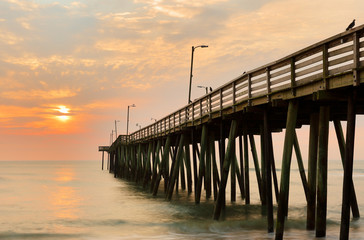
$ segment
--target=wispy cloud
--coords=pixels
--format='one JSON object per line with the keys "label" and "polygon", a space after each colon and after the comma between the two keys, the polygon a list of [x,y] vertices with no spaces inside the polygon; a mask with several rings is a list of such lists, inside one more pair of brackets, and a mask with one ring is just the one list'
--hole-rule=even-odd
{"label": "wispy cloud", "polygon": [[9,45],[14,45],[19,43],[23,41],[24,39],[22,37],[18,36],[15,34],[11,32],[4,30],[3,29],[0,33],[0,42],[2,42]]}
{"label": "wispy cloud", "polygon": [[75,97],[80,90],[61,89],[57,89],[55,90],[29,90],[9,91],[1,93],[1,97],[9,99],[24,100],[42,99],[46,100],[57,99]]}

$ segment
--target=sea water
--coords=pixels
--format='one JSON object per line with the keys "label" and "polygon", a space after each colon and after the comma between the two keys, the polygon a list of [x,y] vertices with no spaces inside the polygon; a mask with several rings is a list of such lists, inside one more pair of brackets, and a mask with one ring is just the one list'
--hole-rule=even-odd
{"label": "sea water", "polygon": [[[266,226],[266,219],[262,214],[256,182],[254,169],[250,169],[251,189],[251,205],[245,205],[237,190],[237,202],[231,203],[230,199],[230,187],[227,188],[227,206],[220,221],[212,220],[214,202],[210,199],[206,199],[203,191],[200,205],[195,205],[194,200],[194,195],[188,195],[186,191],[180,189],[171,201],[166,200],[162,188],[156,197],[152,196],[148,189],[144,189],[138,184],[121,179],[114,178],[112,174],[101,170],[101,163],[96,161],[27,161],[19,162],[1,161],[0,166],[0,239],[189,239],[274,239],[274,233],[267,233]],[[315,231],[305,231],[306,213],[306,207],[304,194],[298,170],[293,168],[291,173],[289,207],[288,218],[285,225],[285,239],[315,239]],[[328,184],[327,239],[338,239],[340,228],[342,182],[343,174],[341,163],[337,161],[329,161]],[[354,181],[359,207],[362,214],[364,209],[364,161],[354,161]],[[350,234],[350,239],[364,239],[364,222],[360,219],[351,221]],[[280,176],[279,167],[276,175]],[[275,204],[275,216],[277,209]]]}

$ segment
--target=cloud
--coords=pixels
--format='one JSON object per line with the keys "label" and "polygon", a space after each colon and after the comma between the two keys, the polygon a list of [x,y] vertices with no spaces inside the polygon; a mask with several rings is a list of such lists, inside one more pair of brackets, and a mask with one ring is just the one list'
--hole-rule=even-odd
{"label": "cloud", "polygon": [[140,90],[146,90],[150,88],[151,88],[151,84],[147,82],[147,83],[136,82],[132,81],[122,82],[122,87],[129,88],[134,88]]}
{"label": "cloud", "polygon": [[46,100],[57,99],[75,97],[80,90],[60,89],[56,89],[58,90],[27,90],[9,91],[1,93],[1,97],[9,99],[21,100],[25,100],[42,99]]}
{"label": "cloud", "polygon": [[2,42],[9,45],[14,45],[19,43],[25,40],[22,37],[18,36],[15,34],[11,32],[5,30],[1,30],[0,33],[0,42]]}
{"label": "cloud", "polygon": [[41,6],[38,4],[34,3],[34,1],[30,1],[14,0],[6,0],[7,2],[12,4],[13,8],[18,8],[24,11],[29,12],[33,11],[39,8]]}
{"label": "cloud", "polygon": [[13,57],[9,56],[9,57],[3,59],[3,61],[12,64],[16,65],[20,65],[28,67],[32,70],[41,69],[46,70],[50,68],[59,67],[79,66],[90,67],[94,66],[96,63],[96,59],[80,59],[69,56],[54,55],[47,57],[40,57],[29,55],[19,57]]}

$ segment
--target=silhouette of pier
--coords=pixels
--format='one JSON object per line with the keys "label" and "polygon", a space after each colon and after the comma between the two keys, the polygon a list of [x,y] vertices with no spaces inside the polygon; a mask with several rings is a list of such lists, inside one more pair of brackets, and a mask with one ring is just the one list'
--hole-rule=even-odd
{"label": "silhouette of pier", "polygon": [[[138,182],[151,191],[153,195],[157,195],[160,184],[164,184],[164,191],[167,199],[171,200],[174,192],[181,188],[195,195],[195,203],[199,204],[202,192],[215,203],[213,218],[218,220],[226,200],[225,189],[230,175],[231,192],[230,201],[236,201],[236,189],[238,189],[246,204],[250,204],[250,185],[249,164],[254,165],[261,204],[266,211],[268,233],[275,231],[276,239],[283,239],[284,226],[289,209],[288,202],[292,155],[295,151],[307,203],[307,229],[315,231],[318,238],[326,235],[328,145],[329,123],[333,121],[343,164],[342,215],[340,233],[340,239],[349,239],[350,209],[354,219],[360,216],[352,177],[356,114],[364,113],[364,39],[364,25],[357,27],[317,43],[276,61],[247,72],[200,98],[146,127],[129,135],[120,135],[111,146],[101,147],[99,151],[107,151],[109,156],[109,170],[114,176]],[[284,134],[284,142],[279,184],[277,178],[272,137],[272,132]],[[296,130],[304,125],[309,125],[309,140],[308,159],[302,158]],[[256,148],[254,136],[259,136],[261,149]],[[343,134],[341,121],[346,121],[346,138]],[[273,212],[273,203],[278,205],[277,217]],[[249,159],[249,144],[253,160]],[[307,175],[303,166],[307,165]],[[261,152],[259,160],[257,151]]]}

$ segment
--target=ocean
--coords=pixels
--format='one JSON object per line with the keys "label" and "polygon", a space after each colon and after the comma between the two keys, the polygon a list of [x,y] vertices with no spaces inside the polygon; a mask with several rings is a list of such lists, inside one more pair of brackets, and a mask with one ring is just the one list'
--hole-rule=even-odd
{"label": "ocean", "polygon": [[[222,221],[212,221],[213,201],[202,197],[200,205],[194,204],[194,195],[188,195],[186,191],[179,190],[178,195],[174,194],[172,201],[165,200],[163,192],[159,192],[158,197],[153,197],[151,193],[135,183],[115,178],[105,170],[101,171],[101,161],[26,161],[20,162],[0,161],[0,239],[108,239],[112,240],[123,239],[260,239],[274,239],[274,234],[266,232],[266,219],[261,214],[254,169],[250,169],[251,189],[251,205],[245,205],[237,190],[237,200],[234,204],[230,202],[229,189],[227,189],[227,204]],[[291,176],[288,220],[286,222],[284,239],[315,239],[315,231],[305,231],[306,208],[303,190],[298,171],[293,165]],[[340,161],[329,161],[328,177],[328,202],[327,239],[338,239],[340,226],[342,182],[343,173]],[[363,215],[364,209],[364,161],[354,161],[354,181],[360,210]],[[351,220],[350,239],[364,239],[364,220]],[[279,170],[276,175],[281,176]]]}

